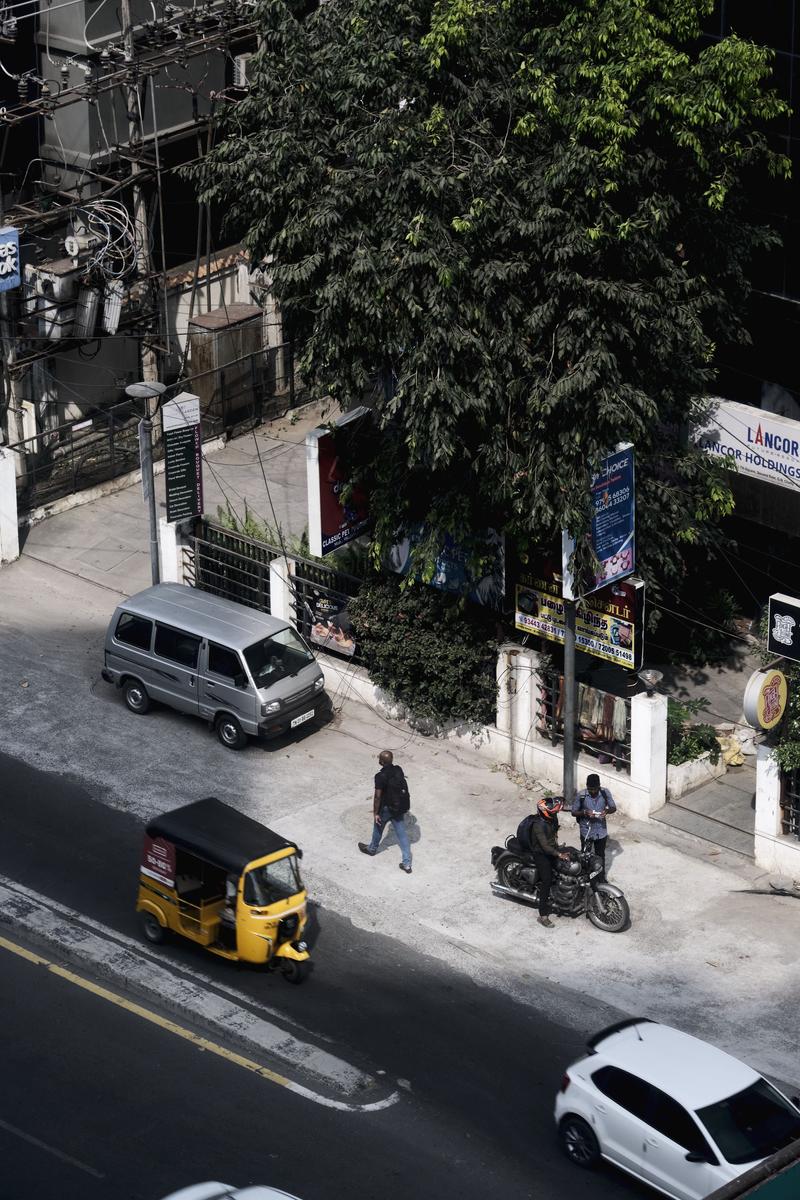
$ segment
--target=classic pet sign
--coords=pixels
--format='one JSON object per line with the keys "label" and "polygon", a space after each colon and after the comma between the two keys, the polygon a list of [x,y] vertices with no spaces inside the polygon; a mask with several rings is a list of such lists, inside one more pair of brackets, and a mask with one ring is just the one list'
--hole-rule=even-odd
{"label": "classic pet sign", "polygon": [[786,676],[779,670],[770,669],[753,672],[746,687],[743,702],[743,711],[746,721],[755,728],[770,730],[778,725],[785,711],[788,697],[788,686]]}

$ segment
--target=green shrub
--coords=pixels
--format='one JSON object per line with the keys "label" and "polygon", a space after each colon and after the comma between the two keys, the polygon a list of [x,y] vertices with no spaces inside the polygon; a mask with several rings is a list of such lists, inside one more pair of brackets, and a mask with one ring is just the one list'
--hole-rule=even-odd
{"label": "green shrub", "polygon": [[365,665],[374,682],[407,706],[413,715],[444,723],[454,718],[476,726],[494,722],[496,706],[496,640],[494,618],[486,612],[463,605],[459,599],[426,586],[402,585],[392,580],[368,585],[348,606]]}
{"label": "green shrub", "polygon": [[680,701],[668,699],[667,737],[667,760],[670,765],[677,765],[694,760],[709,752],[712,764],[716,765],[721,752],[714,727],[706,723],[692,724],[690,719],[708,707],[708,701],[704,699]]}

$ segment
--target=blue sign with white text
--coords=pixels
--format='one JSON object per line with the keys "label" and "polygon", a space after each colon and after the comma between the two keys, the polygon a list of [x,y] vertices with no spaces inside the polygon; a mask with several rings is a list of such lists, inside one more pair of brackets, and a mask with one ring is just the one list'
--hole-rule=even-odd
{"label": "blue sign with white text", "polygon": [[600,565],[592,591],[610,584],[632,574],[635,569],[635,532],[634,450],[632,446],[624,446],[606,458],[597,472],[592,475],[591,489],[593,513],[592,522],[592,546]]}
{"label": "blue sign with white text", "polygon": [[21,281],[20,268],[19,241],[19,231],[12,227],[0,228],[0,292],[4,292],[19,286]]}

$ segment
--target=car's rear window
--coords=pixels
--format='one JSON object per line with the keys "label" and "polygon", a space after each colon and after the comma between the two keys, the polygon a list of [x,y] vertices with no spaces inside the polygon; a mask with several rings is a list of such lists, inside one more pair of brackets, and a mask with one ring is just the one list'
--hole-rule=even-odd
{"label": "car's rear window", "polygon": [[764,1079],[759,1079],[748,1088],[722,1101],[698,1110],[697,1115],[710,1134],[725,1159],[732,1164],[743,1164],[767,1157],[800,1136],[800,1116],[791,1104]]}

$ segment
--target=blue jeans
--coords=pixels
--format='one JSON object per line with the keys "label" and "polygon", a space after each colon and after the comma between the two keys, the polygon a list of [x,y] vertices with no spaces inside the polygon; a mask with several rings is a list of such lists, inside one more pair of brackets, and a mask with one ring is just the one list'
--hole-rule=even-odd
{"label": "blue jeans", "polygon": [[388,808],[384,806],[380,813],[380,824],[374,823],[373,832],[370,844],[370,850],[374,852],[378,847],[384,832],[390,821],[393,826],[401,851],[403,864],[410,866],[412,859],[409,839],[405,824],[403,815],[393,816]]}

